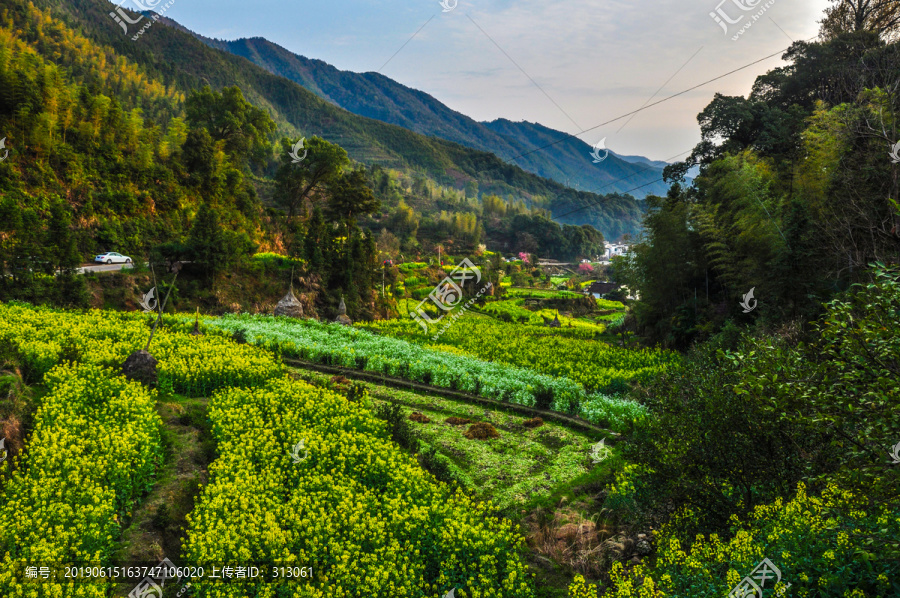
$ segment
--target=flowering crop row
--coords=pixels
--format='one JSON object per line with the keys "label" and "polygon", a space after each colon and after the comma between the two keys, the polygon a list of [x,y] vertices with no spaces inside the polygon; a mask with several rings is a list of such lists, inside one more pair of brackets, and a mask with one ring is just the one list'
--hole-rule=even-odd
{"label": "flowering crop row", "polygon": [[[615,393],[623,391],[632,380],[642,382],[661,372],[678,358],[674,352],[656,349],[627,349],[615,347],[602,341],[569,337],[563,329],[550,329],[544,326],[506,323],[482,317],[466,317],[458,320],[441,338],[441,343],[454,346],[482,359],[522,367],[527,367],[548,375],[567,378],[583,384],[589,390]],[[383,334],[422,343],[427,342],[427,338],[415,322],[403,320],[389,320],[366,324],[367,328],[372,328]]]}
{"label": "flowering crop row", "polygon": [[506,317],[513,321],[519,321],[537,324],[543,323],[539,315],[523,307],[524,299],[514,299],[510,300],[489,302],[483,307],[483,311],[496,316]]}
{"label": "flowering crop row", "polygon": [[[148,317],[141,314],[93,310],[85,313],[74,313],[14,304],[0,304],[0,344],[13,347],[31,377],[37,379],[60,361],[66,359],[116,368],[121,367],[127,356],[144,346],[149,334]],[[261,349],[236,344],[218,336],[191,336],[185,333],[162,329],[154,337],[151,352],[158,361],[160,385],[188,395],[203,396],[223,387],[256,384],[269,379],[280,371],[280,366]]]}
{"label": "flowering crop row", "polygon": [[147,490],[160,457],[159,440],[160,419],[155,410],[155,395],[143,387],[96,366],[64,364],[52,369],[43,379],[50,391],[38,409],[33,433],[26,447],[25,456],[4,490],[0,504],[0,595],[11,598],[64,597],[82,598],[108,596],[109,587],[96,583],[54,583],[24,579],[23,562],[56,563],[79,561],[108,564],[119,529],[118,518],[130,516],[132,502]]}
{"label": "flowering crop row", "polygon": [[244,328],[250,341],[284,355],[326,364],[373,371],[448,388],[479,394],[485,397],[534,407],[539,396],[548,396],[556,410],[576,413],[581,402],[586,396],[582,387],[573,381],[544,375],[528,370],[429,349],[407,342],[336,324],[325,324],[310,320],[298,320],[252,315],[231,315],[205,321],[210,325],[231,332]]}
{"label": "flowering crop row", "polygon": [[[516,322],[520,329],[523,324],[531,325],[526,329],[530,335],[535,333],[545,336],[551,334],[556,337],[562,337],[574,339],[593,339],[598,337],[606,331],[606,324],[587,321],[580,319],[559,315],[556,310],[548,309],[533,311],[522,307],[526,299],[512,299],[510,300],[496,301],[488,303],[480,310],[505,322]],[[550,330],[546,328],[545,320],[552,320],[558,318],[562,327]]]}
{"label": "flowering crop row", "polygon": [[[358,596],[441,597],[454,587],[458,598],[531,597],[534,593],[519,555],[524,542],[509,522],[488,516],[489,505],[478,505],[461,493],[455,494],[418,467],[414,459],[397,450],[388,438],[384,423],[339,395],[299,382],[278,378],[262,388],[221,390],[210,401],[210,415],[221,456],[210,466],[211,482],[202,492],[195,510],[190,514],[185,557],[192,563],[266,562],[313,568],[313,578],[285,584],[195,584],[199,598],[263,597],[346,598]],[[300,455],[297,463],[290,453]]]}

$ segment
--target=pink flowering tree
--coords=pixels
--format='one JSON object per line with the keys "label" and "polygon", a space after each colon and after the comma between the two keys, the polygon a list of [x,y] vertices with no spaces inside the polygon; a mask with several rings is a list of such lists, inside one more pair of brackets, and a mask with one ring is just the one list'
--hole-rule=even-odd
{"label": "pink flowering tree", "polygon": [[523,261],[523,262],[527,262],[528,260],[528,254],[524,252],[520,252],[518,255],[519,259]]}
{"label": "pink flowering tree", "polygon": [[579,265],[578,269],[579,273],[584,274],[586,274],[593,273],[594,269],[592,265],[587,263],[583,263]]}

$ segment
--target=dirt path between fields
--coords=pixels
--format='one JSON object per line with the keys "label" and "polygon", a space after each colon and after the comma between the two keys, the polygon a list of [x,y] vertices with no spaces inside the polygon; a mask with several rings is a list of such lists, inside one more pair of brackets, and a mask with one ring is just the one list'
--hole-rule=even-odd
{"label": "dirt path between fields", "polygon": [[[157,405],[157,410],[163,422],[162,437],[164,457],[151,490],[135,508],[132,516],[123,531],[118,550],[112,560],[117,565],[137,565],[156,566],[164,557],[180,564],[181,550],[181,538],[184,534],[185,516],[194,508],[194,498],[208,481],[207,467],[215,456],[215,446],[212,440],[208,420],[206,399],[192,399],[176,396],[161,398]],[[113,596],[126,596],[134,588],[133,584],[118,584],[113,591]],[[166,585],[166,597],[172,592]]]}

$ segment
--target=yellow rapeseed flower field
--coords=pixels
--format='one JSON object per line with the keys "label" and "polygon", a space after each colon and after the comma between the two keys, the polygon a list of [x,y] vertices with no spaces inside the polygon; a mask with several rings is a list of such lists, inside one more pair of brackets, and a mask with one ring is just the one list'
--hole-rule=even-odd
{"label": "yellow rapeseed flower field", "polygon": [[[496,518],[489,508],[439,483],[390,441],[385,423],[343,396],[282,377],[279,359],[261,348],[237,344],[222,336],[190,337],[174,317],[154,338],[151,351],[159,362],[160,386],[195,396],[211,396],[209,410],[219,454],[209,469],[211,477],[189,518],[182,562],[214,565],[268,562],[310,568],[313,576],[288,583],[220,584],[195,580],[192,595],[207,597],[347,597],[365,595],[441,598],[453,587],[458,598],[531,597],[534,591],[521,556],[524,541],[509,521]],[[94,310],[80,313],[0,303],[0,343],[16,354],[30,382],[43,382],[51,392],[41,400],[34,429],[16,471],[5,488],[0,513],[0,595],[20,598],[108,596],[105,583],[49,584],[23,579],[23,562],[109,561],[120,535],[119,524],[150,485],[159,457],[160,420],[154,409],[155,393],[118,375],[125,357],[143,346],[149,333],[148,316]]]}
{"label": "yellow rapeseed flower field", "polygon": [[[210,468],[211,480],[190,517],[185,556],[194,563],[278,562],[313,568],[312,579],[287,582],[277,596],[323,597],[373,595],[400,597],[442,597],[453,587],[460,598],[528,597],[534,595],[519,554],[524,542],[508,521],[491,518],[486,506],[478,505],[462,494],[453,494],[392,445],[381,421],[341,396],[292,380],[280,379],[260,388],[223,390],[213,397],[209,411],[222,455]],[[212,582],[199,584],[204,596],[231,597],[266,594],[267,585],[222,585]],[[292,457],[293,447],[302,440],[304,448],[299,464]]]}
{"label": "yellow rapeseed flower field", "polygon": [[[128,355],[143,348],[149,335],[151,318],[144,314],[94,310],[78,313],[20,305],[0,304],[0,344],[13,347],[31,378],[36,380],[61,360],[71,359],[119,369]],[[218,336],[195,336],[164,328],[156,331],[150,351],[159,362],[158,368],[160,385],[190,396],[204,396],[222,387],[251,385],[264,382],[280,371],[280,366],[270,353],[252,346],[237,344]]]}
{"label": "yellow rapeseed flower field", "polygon": [[155,395],[142,386],[94,365],[66,365],[55,367],[44,378],[51,392],[42,401],[24,457],[4,488],[0,505],[0,594],[6,598],[70,597],[77,598],[108,596],[106,584],[76,582],[54,583],[25,578],[24,563],[50,565],[76,561],[90,562],[98,565],[109,564],[112,549],[119,532],[117,519],[127,514],[133,501],[147,490],[160,457],[159,444],[160,419],[155,410]]}

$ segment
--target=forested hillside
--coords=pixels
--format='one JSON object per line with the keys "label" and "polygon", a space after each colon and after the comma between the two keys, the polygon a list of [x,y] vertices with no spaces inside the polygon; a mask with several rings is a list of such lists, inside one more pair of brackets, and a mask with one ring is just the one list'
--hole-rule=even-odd
{"label": "forested hillside", "polygon": [[[709,336],[730,319],[747,324],[755,320],[770,324],[817,316],[823,300],[868,276],[866,267],[874,262],[897,263],[900,252],[900,206],[897,202],[900,166],[895,147],[900,135],[897,112],[900,107],[900,43],[887,41],[863,19],[860,29],[829,33],[823,41],[795,43],[784,56],[788,64],[760,76],[747,97],[717,95],[698,117],[703,137],[687,162],[666,169],[671,180],[678,181],[693,163],[702,168],[694,186],[677,185],[664,197],[650,198],[644,241],[636,247],[631,260],[620,263],[621,278],[641,294],[635,325],[655,340],[682,347]],[[744,314],[739,302],[752,289],[759,308]]]}
{"label": "forested hillside", "polygon": [[103,0],[76,0],[69,2],[38,0],[38,7],[52,7],[54,13],[96,43],[113,48],[117,55],[129,58],[145,70],[148,76],[183,90],[196,89],[207,84],[214,89],[237,85],[250,103],[268,111],[283,132],[293,137],[318,135],[345,148],[352,160],[423,173],[440,185],[462,189],[468,181],[477,181],[482,191],[502,195],[505,199],[530,201],[534,195],[550,201],[553,214],[561,214],[581,206],[578,224],[591,224],[610,238],[637,231],[642,205],[631,198],[609,197],[572,190],[556,182],[536,176],[504,162],[493,154],[469,149],[458,144],[414,133],[409,130],[352,114],[318,97],[292,81],[272,74],[244,59],[210,48],[186,32],[159,24],[137,40],[131,39],[140,26],[135,24],[127,35],[109,16],[108,3]]}
{"label": "forested hillside", "polygon": [[[199,39],[211,46],[243,57],[273,73],[296,82],[325,99],[356,114],[398,125],[416,132],[437,137],[491,153],[528,171],[571,187],[603,194],[626,193],[641,198],[650,193],[664,193],[669,186],[661,180],[664,164],[654,164],[647,160],[643,165],[630,162],[612,153],[598,165],[590,159],[591,146],[579,139],[535,123],[517,122],[501,119],[485,123],[479,122],[449,108],[430,95],[403,85],[379,73],[357,73],[340,70],[322,61],[295,54],[280,46],[262,38],[241,39],[230,41],[214,39],[194,34]],[[550,143],[556,143],[551,151],[534,151]],[[584,221],[580,214],[572,219],[576,224]],[[165,20],[177,28],[177,23]]]}
{"label": "forested hillside", "polygon": [[[6,1],[0,31],[0,135],[9,156],[0,163],[1,211],[0,266],[12,275],[3,282],[5,297],[48,298],[64,304],[84,304],[87,298],[70,273],[97,252],[115,250],[142,259],[189,262],[213,294],[216,276],[240,266],[254,251],[274,251],[306,260],[311,266],[311,295],[333,310],[342,292],[349,292],[351,309],[375,310],[370,280],[375,274],[375,236],[392,227],[400,249],[413,255],[455,237],[456,248],[472,250],[484,242],[504,251],[538,251],[565,259],[597,253],[604,237],[590,227],[560,226],[549,220],[551,212],[591,203],[590,219],[613,237],[633,231],[641,209],[630,197],[600,197],[572,191],[501,162],[496,157],[350,114],[321,100],[299,86],[230,55],[209,48],[184,33],[160,25],[136,42],[124,37],[98,0],[48,4],[44,9],[19,0]],[[333,144],[313,134],[327,124],[331,133],[362,141]],[[399,167],[366,166],[372,147]],[[289,154],[302,136],[309,158],[296,164]],[[337,267],[349,259],[354,267]]]}
{"label": "forested hillside", "polygon": [[[275,124],[267,112],[247,102],[238,87],[183,93],[148,76],[144,69],[81,36],[33,5],[13,2],[4,12],[0,40],[0,125],[8,152],[0,166],[1,222],[0,267],[7,273],[0,286],[4,297],[78,305],[87,304],[83,281],[72,276],[76,266],[101,250],[116,249],[131,254],[139,264],[149,253],[156,263],[190,262],[197,284],[214,292],[216,276],[246,260],[257,249],[281,247],[300,257],[303,246],[296,235],[315,236],[319,249],[307,272],[319,290],[319,306],[336,305],[336,295],[347,291],[351,305],[371,305],[375,261],[374,240],[341,211],[350,200],[370,212],[378,206],[361,172],[352,169],[343,149],[327,144],[328,166],[310,186],[309,169],[274,174],[272,184],[281,186],[281,205],[296,200],[298,184],[317,194],[311,214],[326,214],[307,225],[278,208],[264,208],[257,193],[254,173],[270,168]],[[339,229],[324,222],[345,224]]]}

